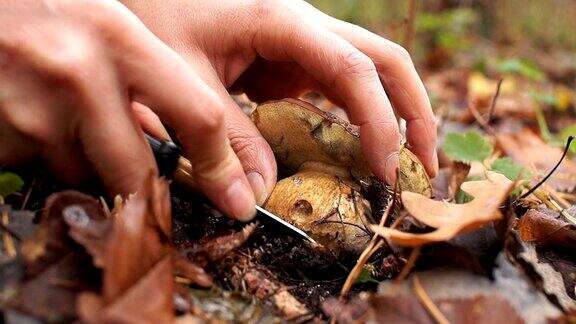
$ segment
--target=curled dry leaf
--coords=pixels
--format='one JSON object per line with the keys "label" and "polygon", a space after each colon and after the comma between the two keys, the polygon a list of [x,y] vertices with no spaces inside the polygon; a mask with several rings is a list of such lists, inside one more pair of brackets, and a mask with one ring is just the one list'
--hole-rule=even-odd
{"label": "curled dry leaf", "polygon": [[475,198],[466,204],[455,204],[431,199],[422,195],[410,192],[403,192],[401,197],[405,207],[415,219],[437,229],[429,233],[419,234],[403,232],[394,229],[371,226],[374,232],[388,239],[395,244],[406,246],[419,246],[436,242],[447,241],[459,234],[465,233],[481,227],[489,222],[500,219],[502,215],[498,207],[504,202],[514,187],[514,183],[499,173],[488,171],[486,180],[462,182],[461,189]]}
{"label": "curled dry leaf", "polygon": [[540,246],[552,246],[576,250],[576,226],[568,223],[563,220],[533,209],[525,213],[518,222],[517,227],[518,232],[521,239],[526,242],[530,242]]}
{"label": "curled dry leaf", "polygon": [[[576,298],[575,300],[576,290],[573,275],[576,270],[573,261],[569,260],[571,257],[564,260],[559,259],[558,256],[554,256],[554,260],[548,259],[538,252],[534,244],[516,240],[518,250],[513,253],[514,257],[532,278],[533,280],[548,297],[554,303],[566,311],[576,311]],[[565,270],[558,267],[559,263]]]}
{"label": "curled dry leaf", "polygon": [[235,232],[231,234],[218,237],[210,240],[202,244],[202,250],[206,251],[208,257],[212,262],[216,262],[221,260],[229,253],[235,249],[243,245],[254,232],[257,228],[259,224],[257,222],[250,224],[246,225],[241,231]]}
{"label": "curled dry leaf", "polygon": [[86,322],[151,323],[170,322],[173,317],[172,299],[173,295],[173,263],[170,243],[171,227],[171,216],[167,182],[150,175],[142,189],[128,200],[123,207],[117,211],[113,218],[112,228],[106,239],[104,251],[102,257],[103,280],[102,294],[84,293],[77,298],[77,306],[81,319]]}
{"label": "curled dry leaf", "polygon": [[92,284],[98,281],[96,272],[90,265],[89,258],[80,247],[68,235],[69,228],[64,219],[71,209],[80,211],[85,215],[100,219],[104,216],[99,202],[90,196],[74,191],[66,191],[49,196],[47,200],[35,235],[24,241],[21,252],[26,265],[26,279],[20,288],[19,295],[13,305],[24,313],[31,314],[40,318],[56,321],[68,321],[76,318],[76,310],[74,306],[74,301],[79,290],[95,290]]}
{"label": "curled dry leaf", "polygon": [[[323,111],[303,101],[288,99],[262,104],[253,111],[252,118],[260,132],[270,145],[279,163],[292,175],[279,181],[274,189],[265,205],[267,209],[308,232],[316,240],[325,245],[337,254],[344,252],[360,253],[370,240],[370,233],[366,228],[371,212],[370,204],[360,193],[362,183],[370,183],[374,177],[362,153],[358,127],[350,124],[334,115]],[[400,152],[400,185],[403,190],[418,192],[428,196],[432,195],[432,188],[424,168],[415,155],[403,147]]]}

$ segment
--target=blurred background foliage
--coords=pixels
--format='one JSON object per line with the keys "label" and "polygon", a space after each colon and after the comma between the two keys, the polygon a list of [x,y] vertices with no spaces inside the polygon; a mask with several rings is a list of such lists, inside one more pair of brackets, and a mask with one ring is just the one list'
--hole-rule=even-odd
{"label": "blurred background foliage", "polygon": [[[449,53],[474,50],[480,38],[506,47],[547,49],[558,48],[568,51],[576,51],[576,1],[572,0],[416,0],[418,9],[416,20],[416,41],[414,45],[413,54],[418,60],[430,55],[430,50]],[[408,1],[388,0],[309,0],[313,5],[330,14],[344,20],[357,24],[402,44],[405,21],[407,16]]]}

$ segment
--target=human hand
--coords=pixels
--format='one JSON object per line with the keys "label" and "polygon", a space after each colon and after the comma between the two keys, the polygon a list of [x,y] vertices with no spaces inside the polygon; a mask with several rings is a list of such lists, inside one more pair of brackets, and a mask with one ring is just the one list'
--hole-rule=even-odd
{"label": "human hand", "polygon": [[[436,152],[436,130],[434,118],[424,86],[419,78],[408,53],[400,46],[359,27],[330,17],[301,0],[232,0],[216,1],[122,0],[126,5],[137,14],[156,35],[183,55],[205,81],[212,86],[227,105],[225,119],[231,144],[243,165],[245,173],[255,176],[250,177],[254,192],[260,199],[272,190],[276,175],[275,162],[271,150],[256,129],[230,98],[228,91],[238,89],[245,91],[253,100],[260,101],[297,96],[307,91],[318,91],[346,109],[352,123],[360,126],[363,151],[375,174],[390,183],[395,181],[400,137],[392,103],[400,116],[407,120],[407,139],[413,150],[423,162],[429,174],[434,177],[438,168]],[[264,187],[255,185],[257,176],[262,174]]]}
{"label": "human hand", "polygon": [[141,127],[161,137],[168,137],[157,116],[175,131],[194,167],[194,175],[199,186],[224,212],[239,219],[249,219],[254,213],[255,199],[239,160],[230,145],[224,124],[225,101],[198,77],[198,73],[175,52],[157,38],[125,7],[113,0],[6,0],[0,4],[0,70],[0,165],[13,164],[41,157],[58,177],[73,181],[86,174],[86,170],[95,169],[112,195],[133,193],[156,165],[142,133]]}

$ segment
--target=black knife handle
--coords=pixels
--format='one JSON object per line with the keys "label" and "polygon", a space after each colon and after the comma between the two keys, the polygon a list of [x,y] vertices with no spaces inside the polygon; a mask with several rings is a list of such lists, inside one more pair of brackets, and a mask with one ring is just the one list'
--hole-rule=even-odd
{"label": "black knife handle", "polygon": [[162,141],[155,138],[147,134],[144,134],[152,150],[161,176],[170,177],[174,174],[178,166],[178,162],[181,154],[181,148],[171,141]]}

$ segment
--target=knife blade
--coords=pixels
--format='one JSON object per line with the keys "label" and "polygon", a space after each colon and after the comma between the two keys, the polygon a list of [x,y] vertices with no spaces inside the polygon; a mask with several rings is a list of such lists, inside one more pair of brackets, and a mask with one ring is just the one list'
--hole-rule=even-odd
{"label": "knife blade", "polygon": [[[161,141],[147,134],[144,134],[154,154],[159,171],[162,176],[169,177],[186,185],[194,182],[192,176],[190,161],[180,155],[182,151],[178,145],[171,141]],[[316,241],[305,232],[262,207],[257,205],[254,205],[259,215],[264,215],[287,228],[313,244],[318,245]],[[176,172],[179,176],[173,177],[173,176]]]}

